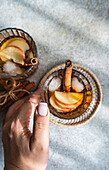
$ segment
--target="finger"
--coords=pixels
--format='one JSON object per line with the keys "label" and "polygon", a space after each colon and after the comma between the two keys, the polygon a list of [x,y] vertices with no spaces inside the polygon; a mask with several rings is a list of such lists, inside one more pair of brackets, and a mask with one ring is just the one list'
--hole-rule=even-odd
{"label": "finger", "polygon": [[8,111],[7,111],[4,123],[8,121],[13,115],[14,113],[15,115],[16,110],[18,110],[21,106],[28,98],[30,96],[28,96],[24,97],[24,98],[19,100],[13,104],[13,105],[9,107]]}
{"label": "finger", "polygon": [[12,116],[14,113],[15,115],[16,109],[17,111],[28,98],[29,102],[34,104],[35,106],[34,107],[42,100],[41,97],[41,89],[37,89],[32,95],[27,96],[13,104],[9,109],[6,115],[5,121],[4,122],[8,121]]}
{"label": "finger", "polygon": [[38,89],[33,93],[30,95],[29,101],[34,104],[37,105],[38,105],[38,103],[42,100],[41,93],[41,89],[42,88]]}
{"label": "finger", "polygon": [[33,113],[34,115],[34,112],[36,108],[36,107],[41,100],[42,100],[41,95],[41,89],[37,89],[32,95],[30,95],[28,100],[26,100],[26,101],[22,106],[19,111],[19,115],[20,121],[21,119],[24,125],[26,123],[28,125],[27,123],[30,121],[30,117]]}
{"label": "finger", "polygon": [[32,139],[33,145],[30,147],[34,146],[32,147],[36,147],[37,150],[37,147],[40,149],[48,150],[49,146],[49,109],[48,111],[47,103],[40,103],[37,108],[35,112],[34,119],[33,134]]}
{"label": "finger", "polygon": [[34,104],[27,100],[19,109],[19,112],[18,110],[16,117],[18,118],[16,119],[20,121],[18,121],[20,124],[21,129],[23,127],[24,128],[28,128],[29,126],[30,121],[30,117],[33,113],[34,115],[35,108],[35,104]]}

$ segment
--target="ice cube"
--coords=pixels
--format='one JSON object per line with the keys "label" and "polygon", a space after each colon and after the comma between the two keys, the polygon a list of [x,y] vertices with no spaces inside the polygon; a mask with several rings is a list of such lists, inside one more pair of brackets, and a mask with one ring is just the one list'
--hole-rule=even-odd
{"label": "ice cube", "polygon": [[84,88],[83,84],[80,82],[79,81],[76,77],[73,77],[72,82],[72,89],[76,91],[77,92],[81,92]]}
{"label": "ice cube", "polygon": [[9,75],[16,76],[18,74],[22,74],[23,72],[23,71],[20,67],[20,66],[16,64],[9,60],[7,60],[5,64],[3,66],[3,72],[5,72],[9,74]]}
{"label": "ice cube", "polygon": [[61,85],[61,79],[58,77],[54,77],[56,78],[53,78],[49,85],[49,91],[54,91],[58,89]]}

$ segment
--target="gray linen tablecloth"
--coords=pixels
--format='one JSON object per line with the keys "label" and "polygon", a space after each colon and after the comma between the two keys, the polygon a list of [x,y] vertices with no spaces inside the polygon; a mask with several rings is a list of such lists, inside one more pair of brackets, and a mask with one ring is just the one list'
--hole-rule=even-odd
{"label": "gray linen tablecloth", "polygon": [[[15,27],[20,28],[28,32],[33,38],[37,45],[38,50],[39,62],[40,62],[38,70],[35,73],[30,79],[34,81],[38,85],[39,82],[48,70],[57,65],[65,62],[66,59],[71,59],[75,63],[81,64],[89,68],[96,75],[100,82],[102,88],[103,96],[102,102],[101,106],[99,110],[92,119],[85,124],[80,126],[71,128],[63,127],[58,126],[50,122],[50,150],[48,163],[47,170],[108,170],[109,168],[109,95],[109,26],[109,0],[100,1],[102,0],[95,0],[90,1],[86,0],[27,0],[0,0],[0,29],[8,27]],[[2,170],[4,165],[3,151],[1,138],[2,132],[2,123],[5,113],[1,111],[0,116],[0,170]]]}

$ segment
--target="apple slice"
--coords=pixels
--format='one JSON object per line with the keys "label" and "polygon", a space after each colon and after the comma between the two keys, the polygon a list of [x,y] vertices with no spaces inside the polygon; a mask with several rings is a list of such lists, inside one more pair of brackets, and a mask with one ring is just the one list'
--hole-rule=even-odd
{"label": "apple slice", "polygon": [[16,63],[23,65],[24,65],[25,55],[23,51],[18,47],[14,46],[11,46],[7,47],[4,49],[0,51],[1,60],[3,58],[7,58],[7,60],[11,60],[11,59]]}
{"label": "apple slice", "polygon": [[81,104],[83,100],[84,99],[80,99],[75,105],[75,110],[80,104],[81,106]]}
{"label": "apple slice", "polygon": [[63,92],[55,91],[54,95],[57,101],[64,105],[72,105],[77,103],[78,101],[79,103],[79,100],[83,99],[83,93],[79,93],[69,92]]}
{"label": "apple slice", "polygon": [[55,99],[55,103],[60,107],[63,109],[67,109],[74,110],[76,108],[76,104],[70,105],[65,105],[56,100],[56,97]]}
{"label": "apple slice", "polygon": [[1,48],[0,46],[0,51],[7,47],[8,44],[16,38],[11,38],[7,40],[2,44]]}
{"label": "apple slice", "polygon": [[55,108],[56,110],[64,112],[68,112],[74,110],[82,103],[82,99],[75,104],[70,106],[66,106],[61,104],[62,103],[57,102],[57,101],[54,96],[53,94],[50,98],[50,102],[51,106]]}
{"label": "apple slice", "polygon": [[11,38],[6,41],[6,43],[5,41],[1,47],[1,51],[2,50],[7,47],[10,46],[15,46],[20,48],[20,50],[21,48],[24,53],[28,50],[29,50],[29,46],[25,39],[18,37],[14,37],[16,38]]}
{"label": "apple slice", "polygon": [[83,99],[81,99],[76,103],[72,105],[65,105],[61,103],[55,99],[55,103],[60,107],[64,109],[65,107],[65,109],[69,109],[74,110],[75,109],[82,103]]}
{"label": "apple slice", "polygon": [[7,60],[7,58],[2,56],[0,56],[1,60],[4,62],[8,61]]}
{"label": "apple slice", "polygon": [[55,109],[59,111],[66,112],[70,111],[72,109],[68,109],[62,108],[60,107],[56,104],[54,95],[53,94],[50,98],[50,102],[51,106],[55,108]]}

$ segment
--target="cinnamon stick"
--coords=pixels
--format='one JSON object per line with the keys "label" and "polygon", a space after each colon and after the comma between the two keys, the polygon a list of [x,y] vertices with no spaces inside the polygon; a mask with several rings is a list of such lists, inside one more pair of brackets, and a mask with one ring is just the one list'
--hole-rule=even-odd
{"label": "cinnamon stick", "polygon": [[[23,89],[29,82],[30,81],[24,81],[22,84],[21,82],[17,88],[15,88],[15,90],[19,88],[19,89]],[[4,91],[0,93],[0,95],[3,95],[7,93],[7,91]],[[0,101],[1,104],[4,100],[4,98],[1,98]],[[10,100],[10,97],[8,95],[7,102]],[[15,95],[18,93],[20,92],[15,92]],[[3,107],[3,106],[2,105],[2,107]]]}
{"label": "cinnamon stick", "polygon": [[36,58],[31,58],[30,60],[30,64],[33,65],[39,64],[38,63],[38,59]]}
{"label": "cinnamon stick", "polygon": [[26,59],[25,63],[26,61],[25,66],[29,66],[38,64],[38,59],[36,58],[30,58]]}
{"label": "cinnamon stick", "polygon": [[14,86],[16,86],[16,80],[12,78],[2,79],[1,75],[0,77],[0,84],[7,90],[8,90]]}
{"label": "cinnamon stick", "polygon": [[5,94],[7,91],[5,90],[0,92],[0,96]]}
{"label": "cinnamon stick", "polygon": [[[13,100],[12,99],[11,100],[9,96],[8,99],[6,103],[1,107],[0,106],[0,111],[2,111],[8,107],[12,104],[13,104]],[[23,89],[24,89],[28,91],[30,91],[34,86],[35,88],[35,83],[33,82],[25,82],[28,83]],[[15,92],[15,94],[18,99],[18,100],[26,94],[26,92],[22,91],[18,92]]]}
{"label": "cinnamon stick", "polygon": [[33,52],[31,50],[27,50],[25,54],[26,58],[25,56],[25,66],[35,65],[38,64],[38,59],[35,57],[34,56]]}
{"label": "cinnamon stick", "polygon": [[63,83],[63,90],[67,92],[70,92],[71,85],[71,81],[72,69],[72,61],[70,60],[66,60],[65,70],[64,74]]}

